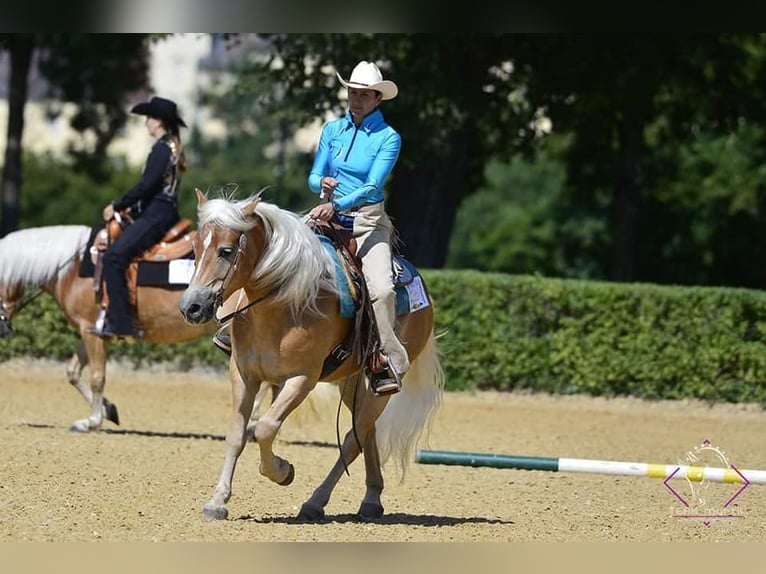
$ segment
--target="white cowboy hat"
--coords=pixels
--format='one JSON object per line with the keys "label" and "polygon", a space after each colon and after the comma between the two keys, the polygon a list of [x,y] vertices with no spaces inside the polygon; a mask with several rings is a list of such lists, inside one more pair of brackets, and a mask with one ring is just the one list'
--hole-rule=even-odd
{"label": "white cowboy hat", "polygon": [[389,100],[395,98],[398,93],[398,88],[396,84],[389,80],[383,80],[381,72],[375,63],[364,61],[360,61],[354,68],[348,81],[344,80],[336,70],[336,74],[341,84],[347,88],[368,89],[379,91],[382,95],[382,100]]}

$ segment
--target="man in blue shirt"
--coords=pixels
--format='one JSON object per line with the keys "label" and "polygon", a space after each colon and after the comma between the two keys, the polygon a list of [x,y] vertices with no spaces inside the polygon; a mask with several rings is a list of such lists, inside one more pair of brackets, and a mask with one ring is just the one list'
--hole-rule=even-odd
{"label": "man in blue shirt", "polygon": [[339,82],[348,89],[348,112],[342,117],[324,124],[308,182],[309,188],[320,196],[322,202],[311,210],[308,217],[325,221],[335,220],[351,231],[356,240],[364,274],[378,327],[382,349],[388,369],[382,373],[374,374],[370,383],[373,391],[380,395],[396,393],[400,390],[401,380],[409,368],[408,353],[395,333],[395,294],[393,280],[391,244],[394,228],[384,209],[384,185],[399,156],[401,141],[399,133],[386,123],[379,108],[381,101],[394,99],[399,92],[396,84],[383,78],[379,69],[373,62],[361,61],[354,69],[347,82],[338,74]]}

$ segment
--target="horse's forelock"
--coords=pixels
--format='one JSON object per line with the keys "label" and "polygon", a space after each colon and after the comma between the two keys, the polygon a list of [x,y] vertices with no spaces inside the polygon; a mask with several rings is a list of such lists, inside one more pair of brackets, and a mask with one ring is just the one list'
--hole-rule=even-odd
{"label": "horse's forelock", "polygon": [[243,208],[250,200],[233,201],[222,199],[211,199],[201,205],[198,209],[199,228],[211,223],[229,229],[240,231],[247,231],[256,225],[256,220],[250,218],[246,218],[243,212]]}

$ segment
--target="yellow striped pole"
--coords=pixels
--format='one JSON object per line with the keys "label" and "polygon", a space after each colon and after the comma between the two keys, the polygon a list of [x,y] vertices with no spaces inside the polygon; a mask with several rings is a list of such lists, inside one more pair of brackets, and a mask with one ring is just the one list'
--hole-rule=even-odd
{"label": "yellow striped pole", "polygon": [[463,466],[504,468],[561,472],[575,472],[618,475],[641,476],[666,479],[683,478],[696,482],[706,481],[745,484],[766,484],[766,470],[743,470],[731,465],[727,468],[702,467],[673,464],[662,464],[569,458],[540,457],[517,455],[505,455],[435,450],[417,450],[416,455],[416,462],[426,464],[458,465]]}

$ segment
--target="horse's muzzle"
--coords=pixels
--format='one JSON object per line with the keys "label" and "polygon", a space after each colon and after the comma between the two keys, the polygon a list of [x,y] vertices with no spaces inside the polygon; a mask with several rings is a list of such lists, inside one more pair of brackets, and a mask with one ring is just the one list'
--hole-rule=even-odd
{"label": "horse's muzzle", "polygon": [[13,329],[11,323],[6,319],[2,318],[0,321],[0,338],[3,337],[9,336],[13,334]]}
{"label": "horse's muzzle", "polygon": [[184,293],[179,302],[179,308],[182,315],[187,322],[191,324],[196,324],[205,323],[211,320],[214,316],[217,298],[215,292],[208,288],[190,287]]}

